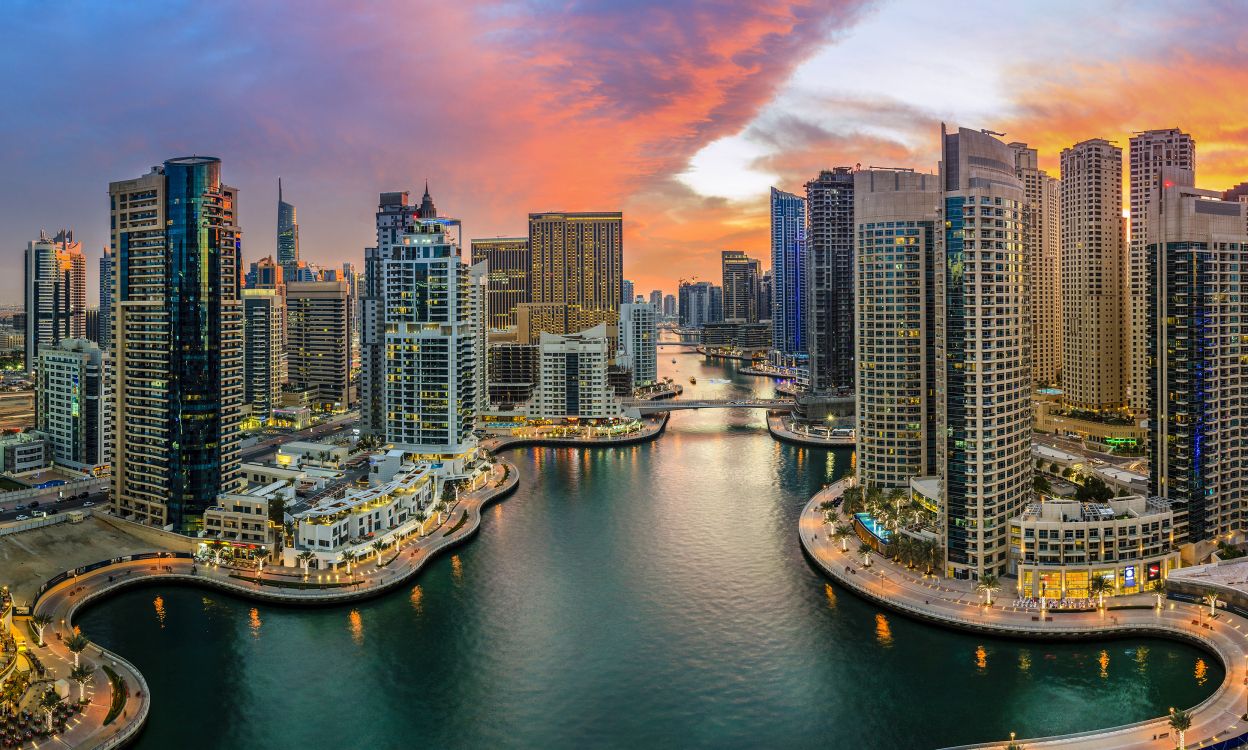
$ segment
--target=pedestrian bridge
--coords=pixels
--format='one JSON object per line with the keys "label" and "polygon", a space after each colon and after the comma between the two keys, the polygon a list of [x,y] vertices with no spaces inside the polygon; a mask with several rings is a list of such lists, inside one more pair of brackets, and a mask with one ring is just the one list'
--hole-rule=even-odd
{"label": "pedestrian bridge", "polygon": [[657,343],[658,347],[670,346],[681,347],[687,347],[691,348],[700,346],[701,344],[695,341],[661,341]]}
{"label": "pedestrian bridge", "polygon": [[626,409],[635,409],[642,415],[677,410],[720,408],[745,408],[790,411],[795,407],[795,401],[788,399],[745,399],[699,400],[669,399],[667,400],[631,400],[623,402]]}

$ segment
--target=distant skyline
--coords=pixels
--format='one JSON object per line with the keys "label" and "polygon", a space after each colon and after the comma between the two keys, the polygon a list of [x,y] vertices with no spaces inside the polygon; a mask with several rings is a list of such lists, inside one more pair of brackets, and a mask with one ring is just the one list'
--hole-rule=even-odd
{"label": "distant skyline", "polygon": [[[1179,126],[1197,139],[1197,184],[1219,190],[1248,179],[1248,137],[1237,117],[1248,95],[1248,49],[1239,45],[1240,10],[1230,2],[1086,4],[1063,0],[1019,7],[977,1],[951,6],[916,2],[679,3],[619,1],[554,7],[541,2],[375,3],[319,2],[298,7],[237,2],[55,5],[17,0],[0,31],[0,165],[0,258],[16,270],[24,247],[42,230],[73,229],[89,259],[98,258],[108,238],[108,181],[136,177],[167,158],[202,153],[222,158],[224,179],[240,189],[245,264],[275,252],[276,178],[298,210],[303,259],[332,267],[362,262],[380,191],[430,189],[441,211],[464,220],[464,238],[524,235],[529,211],[624,211],[625,274],[643,294],[656,287],[672,294],[679,277],[717,281],[720,250],[740,248],[769,267],[768,186],[796,192],[822,168],[855,164],[936,170],[938,122],[995,130],[1040,150],[1041,165],[1056,175],[1060,148],[1099,136],[1124,146],[1131,131]],[[0,302],[20,302],[21,274],[0,278]],[[90,261],[88,288],[94,291],[98,263]]]}

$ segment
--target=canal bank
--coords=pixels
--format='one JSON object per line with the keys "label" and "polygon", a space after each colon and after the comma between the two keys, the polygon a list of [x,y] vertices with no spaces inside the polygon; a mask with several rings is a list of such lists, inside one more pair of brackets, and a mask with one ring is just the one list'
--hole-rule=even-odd
{"label": "canal bank", "polygon": [[[302,609],[256,605],[214,592],[171,585],[124,591],[76,616],[85,633],[131,660],[152,685],[153,713],[135,748],[213,748],[236,745],[336,750],[342,747],[594,747],[821,748],[834,746],[918,750],[1022,731],[1035,734],[1094,729],[1114,721],[1143,720],[1168,705],[1194,705],[1209,695],[1224,676],[1193,647],[1145,637],[1107,642],[1028,644],[951,631],[914,622],[839,590],[806,561],[792,531],[811,494],[845,474],[851,452],[787,446],[768,437],[762,410],[719,409],[673,413],[662,439],[608,450],[544,446],[506,453],[521,481],[511,500],[491,507],[476,539],[427,567],[404,591],[342,607]],[[770,384],[679,354],[675,377],[699,379],[685,397],[701,399],[769,398]]]}

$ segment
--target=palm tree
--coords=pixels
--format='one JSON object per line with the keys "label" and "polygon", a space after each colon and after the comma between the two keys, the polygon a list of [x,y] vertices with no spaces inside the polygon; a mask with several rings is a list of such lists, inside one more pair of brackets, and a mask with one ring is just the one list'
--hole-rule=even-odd
{"label": "palm tree", "polygon": [[221,540],[212,540],[209,544],[215,562],[219,564],[221,560],[222,550],[225,545]]}
{"label": "palm tree", "polygon": [[1104,604],[1104,596],[1107,591],[1111,590],[1111,585],[1103,576],[1094,576],[1089,582],[1089,593],[1098,597],[1098,608],[1103,608]]}
{"label": "palm tree", "polygon": [[262,545],[257,548],[255,557],[258,562],[258,570],[262,572],[265,559],[268,553],[268,548]]}
{"label": "palm tree", "polygon": [[340,555],[340,564],[346,564],[348,575],[351,571],[351,565],[355,559],[355,554],[350,551],[343,551]]}
{"label": "palm tree", "polygon": [[316,555],[309,550],[305,550],[296,556],[303,570],[304,577],[307,578],[309,574],[309,567],[311,559]]}
{"label": "palm tree", "polygon": [[986,594],[987,604],[991,608],[993,594],[1001,589],[1001,585],[997,576],[991,573],[986,573],[977,581],[976,589]]}
{"label": "palm tree", "polygon": [[43,633],[46,626],[52,623],[52,617],[41,613],[33,615],[30,619],[30,623],[35,629],[39,645],[41,646],[45,645],[43,637]]}
{"label": "palm tree", "polygon": [[375,550],[377,557],[377,567],[380,568],[382,564],[382,553],[386,546],[386,545],[383,541],[377,540],[372,543],[371,547]]}
{"label": "palm tree", "polygon": [[1204,601],[1210,605],[1210,617],[1214,617],[1216,613],[1215,609],[1219,599],[1217,591],[1212,589],[1207,589],[1204,593]]}
{"label": "palm tree", "polygon": [[1168,593],[1168,587],[1166,579],[1160,579],[1153,585],[1153,591],[1157,599],[1157,608],[1160,609]]}
{"label": "palm tree", "polygon": [[854,486],[846,489],[842,495],[842,503],[844,511],[847,515],[852,515],[862,510],[863,504],[863,490],[861,486]]}
{"label": "palm tree", "polygon": [[859,545],[858,554],[863,557],[864,567],[870,567],[870,558],[871,554],[874,550],[871,546],[865,542],[864,542]]}
{"label": "palm tree", "polygon": [[1178,734],[1178,750],[1185,750],[1185,732],[1191,727],[1192,721],[1189,711],[1177,710],[1170,708],[1169,725]]}
{"label": "palm tree", "polygon": [[41,698],[39,706],[44,711],[47,718],[47,729],[49,733],[53,730],[53,713],[56,707],[60,705],[62,699],[54,689],[48,689]]}
{"label": "palm tree", "polygon": [[85,702],[85,686],[92,678],[96,669],[89,665],[83,664],[74,668],[69,675],[72,680],[78,683],[79,689],[79,703]]}
{"label": "palm tree", "polygon": [[80,663],[79,655],[86,649],[89,644],[88,638],[76,632],[64,641],[64,645],[74,654],[74,666],[78,667]]}
{"label": "palm tree", "polygon": [[853,534],[852,529],[847,525],[843,523],[839,523],[834,526],[832,533],[833,538],[841,542],[841,546],[842,552],[846,552],[848,548],[848,540]]}

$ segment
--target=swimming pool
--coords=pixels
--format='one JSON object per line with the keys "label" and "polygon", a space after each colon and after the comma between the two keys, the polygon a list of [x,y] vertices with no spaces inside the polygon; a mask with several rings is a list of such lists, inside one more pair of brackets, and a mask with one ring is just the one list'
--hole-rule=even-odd
{"label": "swimming pool", "polygon": [[863,512],[855,513],[855,518],[860,522],[865,529],[883,543],[888,543],[891,535],[889,531],[877,522],[869,513]]}

